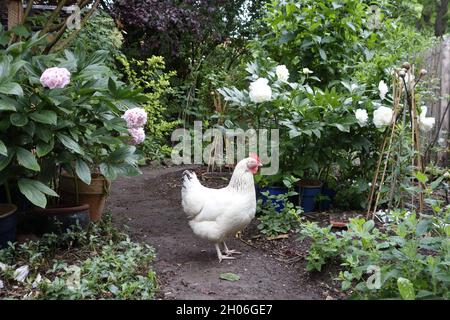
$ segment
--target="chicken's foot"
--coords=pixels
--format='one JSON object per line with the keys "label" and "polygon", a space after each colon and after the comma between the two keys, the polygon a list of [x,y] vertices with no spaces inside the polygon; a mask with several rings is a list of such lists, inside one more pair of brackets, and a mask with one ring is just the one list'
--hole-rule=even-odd
{"label": "chicken's foot", "polygon": [[220,264],[222,261],[223,260],[233,260],[237,258],[231,256],[225,255],[222,254],[220,249],[219,244],[215,244],[215,246],[217,253],[219,261]]}
{"label": "chicken's foot", "polygon": [[234,254],[242,254],[241,252],[234,250],[229,250],[225,242],[223,242],[223,243],[225,250],[225,254],[228,256],[230,256]]}

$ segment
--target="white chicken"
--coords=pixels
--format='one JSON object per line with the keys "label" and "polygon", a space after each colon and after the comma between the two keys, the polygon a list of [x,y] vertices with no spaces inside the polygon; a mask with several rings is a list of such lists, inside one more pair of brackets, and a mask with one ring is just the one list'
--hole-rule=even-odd
{"label": "white chicken", "polygon": [[[219,262],[225,259],[235,259],[232,255],[241,253],[234,250],[229,250],[224,240],[229,236],[233,235],[242,230],[248,225],[255,216],[256,208],[256,196],[253,175],[257,173],[258,169],[262,164],[256,154],[251,153],[249,158],[243,159],[237,164],[227,187],[220,189],[213,189],[205,187],[199,182],[195,173],[188,171],[184,171],[183,176],[182,199],[182,206],[189,220],[189,224],[194,233],[199,237],[215,243],[215,247],[218,255]],[[219,246],[220,242],[224,244],[225,255],[222,254]]]}

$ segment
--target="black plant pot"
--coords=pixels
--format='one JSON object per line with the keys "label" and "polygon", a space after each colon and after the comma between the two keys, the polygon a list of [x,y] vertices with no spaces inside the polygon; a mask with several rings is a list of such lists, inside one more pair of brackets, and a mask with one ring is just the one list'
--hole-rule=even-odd
{"label": "black plant pot", "polygon": [[35,226],[34,230],[36,234],[40,235],[48,233],[53,233],[59,235],[66,233],[68,229],[78,224],[82,229],[87,229],[90,223],[89,212],[89,205],[86,204],[82,205],[59,205],[50,207],[46,209],[36,208],[31,213],[31,217]]}
{"label": "black plant pot", "polygon": [[9,242],[15,242],[16,238],[17,218],[17,213],[16,215],[17,208],[15,205],[7,204],[0,204],[0,249],[6,248]]}

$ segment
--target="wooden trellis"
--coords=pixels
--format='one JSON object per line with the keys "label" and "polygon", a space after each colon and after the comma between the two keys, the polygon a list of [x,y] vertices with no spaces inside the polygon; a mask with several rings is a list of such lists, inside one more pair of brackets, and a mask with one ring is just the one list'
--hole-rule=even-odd
{"label": "wooden trellis", "polygon": [[6,2],[7,14],[7,25],[8,29],[10,29],[15,26],[21,23],[21,22],[23,18],[23,4],[21,0],[7,0]]}
{"label": "wooden trellis", "polygon": [[[406,64],[406,71],[401,77],[398,72],[393,78],[393,120],[389,130],[386,131],[386,135],[381,148],[377,166],[368,200],[367,218],[374,219],[378,208],[383,188],[385,186],[389,163],[394,152],[393,149],[394,141],[403,138],[396,135],[396,127],[402,117],[404,126],[406,123],[407,116],[409,114],[412,146],[412,150],[415,150],[415,155],[412,159],[412,170],[417,171],[424,172],[424,165],[420,143],[421,139],[418,120],[418,115],[416,111],[415,90],[416,85],[421,79],[424,74],[421,73],[419,78],[416,82],[413,80],[414,68]],[[417,200],[413,195],[411,199],[411,203],[413,206],[418,199],[419,207],[419,212],[423,212],[424,208],[424,198],[423,191],[426,186],[419,182],[421,191],[418,196]],[[397,187],[397,177],[391,181],[389,196],[389,207],[391,206],[393,197]],[[402,107],[402,98],[406,98]],[[398,159],[401,156],[397,154]]]}

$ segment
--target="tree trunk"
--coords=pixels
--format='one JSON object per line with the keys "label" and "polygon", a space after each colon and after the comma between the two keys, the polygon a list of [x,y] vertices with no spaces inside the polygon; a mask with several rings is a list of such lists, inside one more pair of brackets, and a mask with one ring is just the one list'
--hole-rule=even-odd
{"label": "tree trunk", "polygon": [[436,9],[437,11],[436,15],[435,30],[435,34],[438,38],[444,35],[446,31],[447,23],[446,17],[445,17],[448,11],[449,0],[439,0],[441,1],[437,1],[437,5]]}

